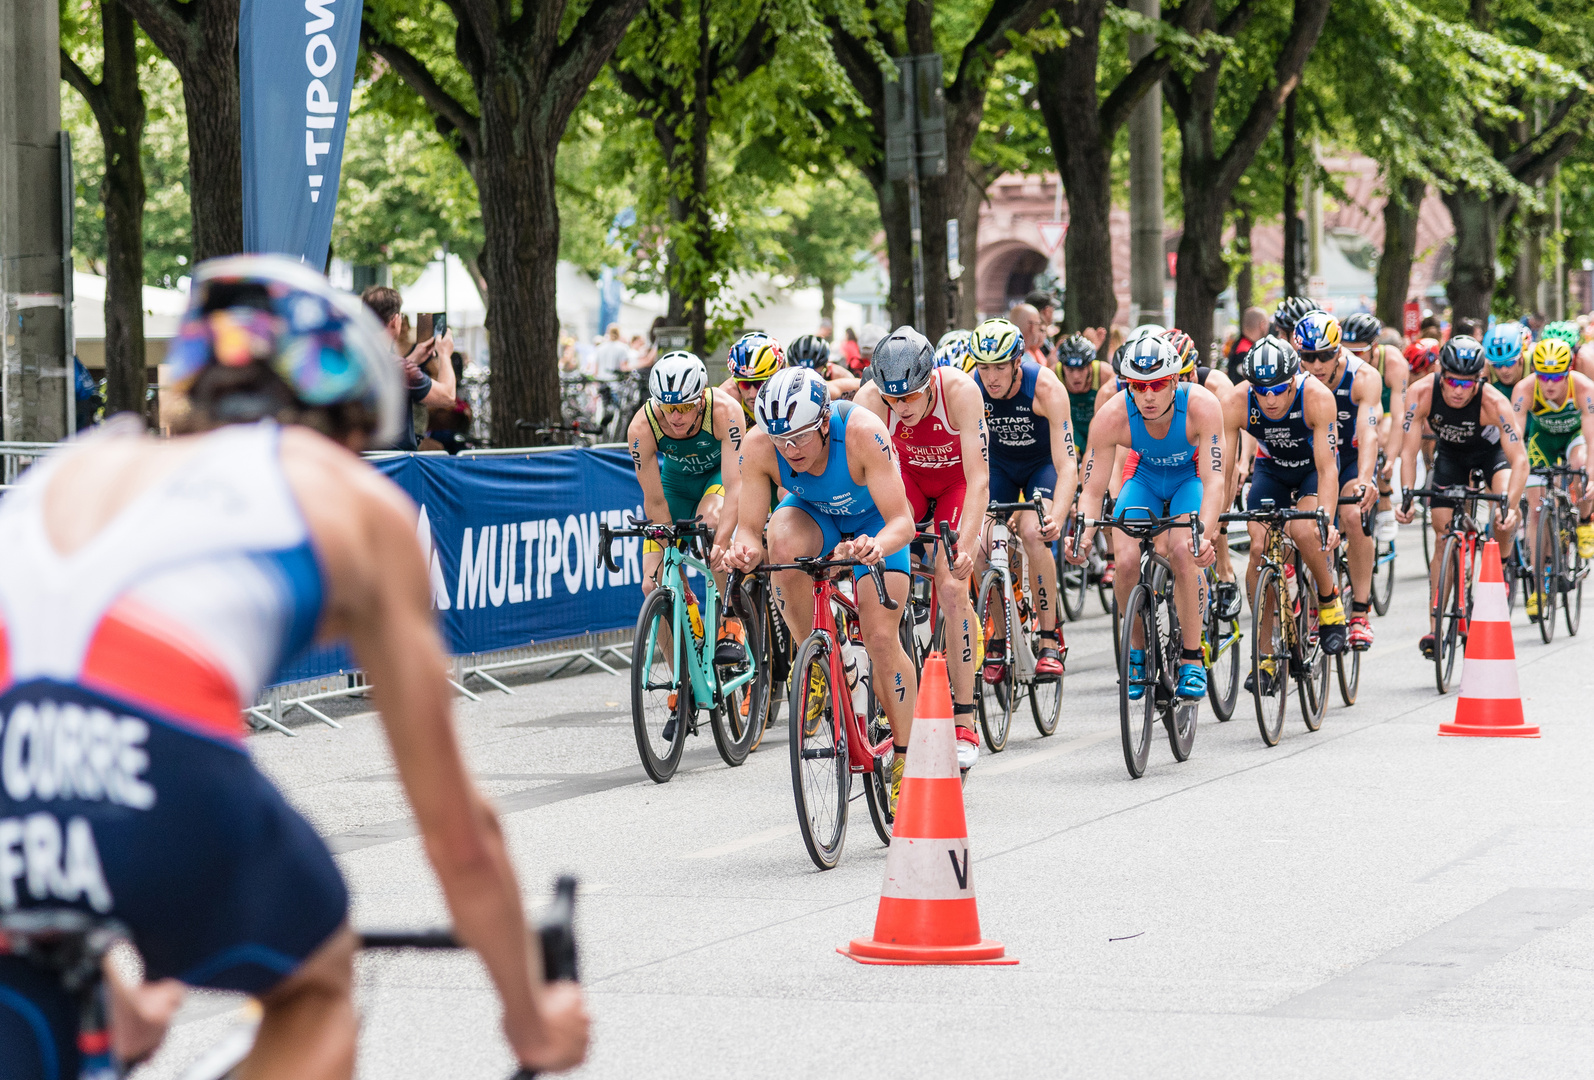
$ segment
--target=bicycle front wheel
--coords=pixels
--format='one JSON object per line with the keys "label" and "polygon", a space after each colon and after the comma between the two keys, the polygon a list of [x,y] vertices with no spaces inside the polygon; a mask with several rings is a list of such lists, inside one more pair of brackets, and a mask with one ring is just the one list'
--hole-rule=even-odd
{"label": "bicycle front wheel", "polygon": [[[1159,645],[1151,592],[1147,584],[1139,583],[1131,592],[1122,624],[1122,647],[1120,651],[1119,678],[1121,733],[1125,763],[1131,777],[1138,779],[1145,772],[1157,711]],[[1134,631],[1137,627],[1141,634],[1143,663],[1141,672],[1132,671],[1131,656]],[[1131,697],[1131,689],[1139,689],[1139,699]]]}
{"label": "bicycle front wheel", "polygon": [[745,673],[745,664],[753,665],[753,678],[726,694],[710,714],[711,726],[717,748],[723,760],[734,768],[745,761],[753,746],[761,738],[768,715],[770,698],[770,668],[767,657],[767,639],[763,622],[764,613],[757,608],[745,586],[729,599],[730,615],[739,620],[743,629],[743,645],[748,658],[743,665],[730,665],[718,668],[717,673],[721,681],[729,681]]}
{"label": "bicycle front wheel", "polygon": [[977,616],[981,623],[987,646],[1005,617],[1006,656],[1001,679],[993,684],[985,682],[983,672],[977,674],[977,700],[980,723],[990,750],[994,753],[1004,749],[1009,736],[1016,694],[1016,648],[1027,647],[1016,613],[1008,606],[1002,575],[993,569],[986,573],[978,594]]}
{"label": "bicycle front wheel", "polygon": [[1296,562],[1300,606],[1296,621],[1295,661],[1293,665],[1303,722],[1310,732],[1320,728],[1326,708],[1330,677],[1330,658],[1319,642],[1319,604],[1315,581],[1302,563]]}
{"label": "bicycle front wheel", "polygon": [[1232,718],[1237,700],[1242,668],[1240,625],[1238,619],[1226,621],[1219,620],[1214,613],[1208,620],[1205,646],[1208,654],[1208,698],[1218,721],[1225,722]]}
{"label": "bicycle front wheel", "polygon": [[632,652],[632,707],[634,731],[643,767],[652,781],[663,784],[673,776],[682,757],[688,724],[695,707],[692,701],[691,682],[676,657],[672,631],[675,596],[669,588],[656,588],[646,599],[639,614]]}
{"label": "bicycle front wheel", "polygon": [[1569,634],[1576,637],[1580,624],[1583,579],[1586,574],[1585,563],[1578,545],[1575,515],[1569,514],[1566,519],[1564,531],[1566,536],[1563,546],[1561,597],[1566,626]]}
{"label": "bicycle front wheel", "polygon": [[[1340,694],[1343,704],[1348,707],[1355,704],[1358,696],[1361,659],[1361,650],[1348,646],[1345,651],[1335,658],[1335,663]],[[1338,566],[1338,584],[1344,610],[1348,613],[1352,610],[1353,594],[1347,566],[1342,560]]]}
{"label": "bicycle front wheel", "polygon": [[1547,645],[1554,639],[1556,609],[1559,595],[1556,560],[1559,544],[1553,507],[1548,499],[1540,509],[1536,534],[1537,545],[1532,588],[1537,599],[1538,627],[1542,641]]}
{"label": "bicycle front wheel", "polygon": [[1062,552],[1069,539],[1067,531],[1057,546],[1056,565],[1056,575],[1064,613],[1069,622],[1079,621],[1082,617],[1089,584],[1086,563],[1076,566],[1063,557]]}
{"label": "bicycle front wheel", "polygon": [[1434,655],[1436,684],[1439,694],[1447,693],[1453,673],[1457,654],[1463,643],[1461,623],[1464,617],[1463,581],[1460,539],[1452,535],[1442,547],[1438,587],[1434,600],[1436,619]]}
{"label": "bicycle front wheel", "polygon": [[1380,617],[1387,615],[1392,595],[1395,578],[1395,566],[1396,548],[1394,542],[1377,542],[1375,548],[1375,563],[1374,576],[1370,598],[1373,608]]}
{"label": "bicycle front wheel", "polygon": [[829,650],[832,646],[828,636],[816,631],[802,643],[792,670],[789,715],[792,780],[800,831],[811,859],[821,871],[836,867],[845,841],[851,773],[847,753],[846,733],[838,718],[839,708],[834,695],[848,692],[846,687],[832,684]]}
{"label": "bicycle front wheel", "polygon": [[1253,623],[1251,665],[1255,711],[1261,737],[1268,747],[1277,746],[1281,736],[1287,696],[1290,654],[1284,638],[1283,619],[1286,615],[1279,572],[1275,566],[1267,565],[1260,571],[1252,613]]}

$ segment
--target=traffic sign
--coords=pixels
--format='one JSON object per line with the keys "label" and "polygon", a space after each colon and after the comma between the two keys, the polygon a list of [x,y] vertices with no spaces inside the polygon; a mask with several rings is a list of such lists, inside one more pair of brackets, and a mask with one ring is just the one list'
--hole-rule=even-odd
{"label": "traffic sign", "polygon": [[1037,224],[1043,242],[1047,249],[1048,254],[1054,254],[1062,244],[1066,234],[1068,222],[1044,221]]}

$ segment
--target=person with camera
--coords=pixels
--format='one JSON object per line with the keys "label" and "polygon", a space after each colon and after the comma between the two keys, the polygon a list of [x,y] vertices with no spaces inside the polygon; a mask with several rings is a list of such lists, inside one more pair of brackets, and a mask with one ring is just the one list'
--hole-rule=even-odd
{"label": "person with camera", "polygon": [[413,405],[422,405],[429,409],[450,409],[455,405],[456,386],[455,373],[450,360],[455,342],[446,327],[441,335],[429,334],[403,348],[406,343],[405,320],[402,311],[402,297],[395,288],[377,285],[366,288],[360,297],[382,324],[403,371],[408,400],[411,407],[405,410],[400,433],[391,449],[414,452],[418,447],[414,426]]}

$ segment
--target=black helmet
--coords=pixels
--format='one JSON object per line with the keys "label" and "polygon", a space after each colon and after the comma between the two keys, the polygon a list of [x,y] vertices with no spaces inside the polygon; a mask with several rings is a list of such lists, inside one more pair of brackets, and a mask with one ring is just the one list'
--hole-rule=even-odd
{"label": "black helmet", "polygon": [[1255,386],[1268,387],[1280,385],[1293,380],[1300,370],[1300,356],[1289,342],[1278,337],[1270,335],[1258,342],[1247,352],[1245,360],[1245,378]]}
{"label": "black helmet", "polygon": [[822,369],[829,363],[830,345],[822,338],[810,334],[798,337],[787,346],[786,355],[788,363],[812,369]]}
{"label": "black helmet", "polygon": [[1073,334],[1060,341],[1056,350],[1059,361],[1066,367],[1084,367],[1097,358],[1097,349],[1082,334]]}
{"label": "black helmet", "polygon": [[1465,377],[1476,377],[1484,371],[1486,363],[1486,356],[1482,344],[1473,337],[1463,335],[1450,338],[1440,350],[1439,359],[1439,366],[1442,371]]}
{"label": "black helmet", "polygon": [[1358,345],[1375,343],[1383,328],[1383,324],[1374,314],[1362,312],[1351,315],[1341,322],[1342,339],[1345,343]]}
{"label": "black helmet", "polygon": [[919,390],[927,384],[935,367],[934,347],[924,336],[910,326],[905,325],[877,344],[873,351],[870,370],[873,381],[878,385],[882,394],[893,397],[901,397]]}
{"label": "black helmet", "polygon": [[1283,299],[1274,313],[1270,330],[1272,336],[1287,340],[1293,332],[1296,323],[1305,315],[1313,311],[1321,310],[1320,305],[1305,297],[1291,296]]}

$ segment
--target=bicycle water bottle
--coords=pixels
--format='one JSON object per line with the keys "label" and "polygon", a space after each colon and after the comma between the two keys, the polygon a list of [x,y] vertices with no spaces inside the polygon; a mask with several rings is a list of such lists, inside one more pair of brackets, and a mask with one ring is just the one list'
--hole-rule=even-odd
{"label": "bicycle water bottle", "polygon": [[699,601],[691,587],[683,581],[687,608],[688,619],[691,631],[698,642],[702,642],[705,636],[705,629]]}
{"label": "bicycle water bottle", "polygon": [[1285,572],[1286,589],[1287,597],[1293,611],[1297,610],[1298,596],[1298,588],[1297,577],[1293,563],[1287,563],[1284,568]]}
{"label": "bicycle water bottle", "polygon": [[992,525],[990,543],[989,566],[1005,570],[1009,567],[1007,549],[1010,536],[1007,526],[1001,522],[997,522]]}
{"label": "bicycle water bottle", "polygon": [[868,680],[864,673],[868,668],[868,658],[866,649],[861,643],[848,639],[844,639],[841,648],[843,659],[844,674],[850,692],[854,714],[860,717],[866,716],[867,704]]}

